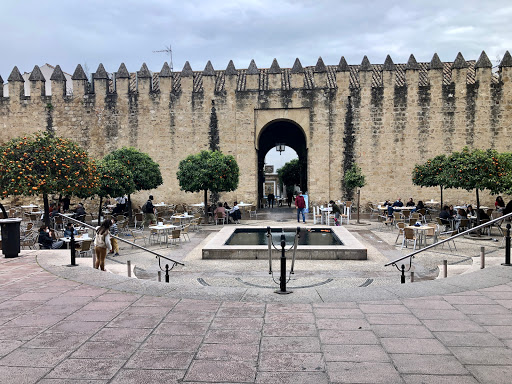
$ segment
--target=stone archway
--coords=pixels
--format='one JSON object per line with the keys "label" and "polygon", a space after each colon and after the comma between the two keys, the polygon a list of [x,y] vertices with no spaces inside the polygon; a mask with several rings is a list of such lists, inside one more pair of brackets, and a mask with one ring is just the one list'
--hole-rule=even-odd
{"label": "stone archway", "polygon": [[257,161],[258,177],[257,176],[258,187],[258,201],[260,206],[264,195],[263,187],[264,181],[264,162],[266,154],[275,147],[277,143],[283,144],[295,150],[299,158],[299,163],[301,167],[301,178],[300,187],[302,191],[307,191],[308,171],[308,158],[307,139],[304,130],[296,122],[285,119],[276,119],[268,123],[259,131],[259,135],[256,139]]}

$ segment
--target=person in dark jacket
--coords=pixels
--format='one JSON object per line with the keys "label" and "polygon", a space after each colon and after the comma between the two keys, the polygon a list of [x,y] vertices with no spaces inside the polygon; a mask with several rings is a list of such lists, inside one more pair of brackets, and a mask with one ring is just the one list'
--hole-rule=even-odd
{"label": "person in dark jacket", "polygon": [[57,249],[62,248],[63,244],[63,241],[59,241],[55,239],[55,235],[49,230],[47,226],[41,226],[40,229],[38,239],[38,244],[39,242],[41,248],[44,249]]}

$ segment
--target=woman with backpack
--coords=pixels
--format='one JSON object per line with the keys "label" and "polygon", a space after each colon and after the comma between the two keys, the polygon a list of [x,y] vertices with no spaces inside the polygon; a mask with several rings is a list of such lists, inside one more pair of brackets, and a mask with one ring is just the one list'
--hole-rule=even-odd
{"label": "woman with backpack", "polygon": [[105,220],[100,226],[96,228],[96,234],[94,242],[96,258],[95,267],[96,269],[101,268],[102,271],[105,271],[105,260],[107,253],[107,249],[109,252],[112,248],[109,229],[112,223],[111,220]]}

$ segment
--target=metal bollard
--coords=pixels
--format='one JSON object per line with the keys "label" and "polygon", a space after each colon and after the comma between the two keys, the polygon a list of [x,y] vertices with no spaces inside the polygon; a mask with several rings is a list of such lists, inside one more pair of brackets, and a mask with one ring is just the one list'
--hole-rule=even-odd
{"label": "metal bollard", "polygon": [[414,281],[414,271],[411,271],[410,274],[410,280],[412,284]]}
{"label": "metal bollard", "polygon": [[92,265],[93,263],[92,267],[95,268],[96,260],[96,254],[94,250],[92,260]]}
{"label": "metal bollard", "polygon": [[279,291],[275,291],[275,293],[282,294],[289,294],[293,292],[291,291],[287,291],[286,288],[286,262],[285,249],[286,243],[285,236],[283,233],[281,236],[281,245],[282,251],[281,259],[280,283],[280,289]]}
{"label": "metal bollard", "polygon": [[484,269],[485,267],[485,248],[483,245],[480,249],[480,269]]}
{"label": "metal bollard", "polygon": [[405,266],[403,263],[401,266],[401,284],[405,284]]}
{"label": "metal bollard", "polygon": [[131,277],[131,261],[129,260],[127,260],[127,267],[128,273],[128,277]]}
{"label": "metal bollard", "polygon": [[167,263],[165,267],[166,268],[165,281],[167,283],[169,283],[169,266]]}
{"label": "metal bollard", "polygon": [[447,278],[447,272],[448,274],[447,268],[448,270],[448,265],[447,260],[443,260],[443,277],[446,278]]}
{"label": "metal bollard", "polygon": [[506,229],[505,246],[505,263],[502,263],[502,265],[507,266],[512,266],[511,261],[510,249],[511,243],[510,233],[511,225],[509,222],[506,226],[507,230]]}
{"label": "metal bollard", "polygon": [[75,244],[75,240],[74,235],[72,230],[71,232],[70,246],[71,258],[71,264],[67,265],[70,266],[77,266],[76,261]]}
{"label": "metal bollard", "polygon": [[161,271],[158,271],[158,282],[161,282]]}

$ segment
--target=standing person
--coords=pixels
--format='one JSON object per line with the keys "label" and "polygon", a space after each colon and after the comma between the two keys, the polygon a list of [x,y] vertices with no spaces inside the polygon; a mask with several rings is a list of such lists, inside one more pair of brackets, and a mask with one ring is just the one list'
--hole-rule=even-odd
{"label": "standing person", "polygon": [[287,194],[287,200],[288,206],[290,209],[291,205],[293,198],[293,193],[292,191],[288,191]]}
{"label": "standing person", "polygon": [[[229,217],[231,218],[232,218],[234,223],[235,223],[241,219],[241,213],[236,201],[235,200],[234,205],[229,212]],[[228,222],[229,220],[229,218],[228,217]]]}
{"label": "standing person", "polygon": [[[116,217],[114,217],[110,220],[112,221],[111,226],[109,230],[111,235],[116,236],[117,236],[119,232],[118,230],[117,223],[118,221]],[[119,256],[119,247],[118,242],[116,238],[111,237],[111,242],[112,248],[109,253],[114,253],[115,251],[115,256]]]}
{"label": "standing person", "polygon": [[71,196],[67,195],[61,200],[62,204],[62,208],[64,212],[67,212],[69,210],[70,204],[70,197]]}
{"label": "standing person", "polygon": [[105,271],[105,260],[108,249],[109,252],[112,248],[109,229],[111,225],[111,220],[105,220],[100,226],[96,228],[96,234],[94,242],[96,258],[95,269],[101,268],[102,271]]}
{"label": "standing person", "polygon": [[267,199],[268,197],[268,201],[269,207],[273,208],[273,206],[275,199],[275,195],[271,192],[270,194],[269,192]]}
{"label": "standing person", "polygon": [[295,202],[295,206],[297,209],[297,221],[300,222],[300,214],[302,214],[303,223],[306,223],[304,210],[306,207],[304,198],[302,194],[302,191],[299,191],[299,195],[296,197]]}
{"label": "standing person", "polygon": [[155,210],[155,208],[152,202],[153,201],[153,197],[154,196],[150,195],[147,201],[143,206],[142,208],[144,215],[144,220],[143,225],[146,226],[148,222],[151,224],[156,223]]}

